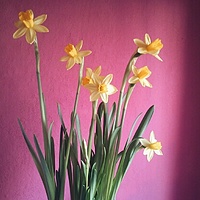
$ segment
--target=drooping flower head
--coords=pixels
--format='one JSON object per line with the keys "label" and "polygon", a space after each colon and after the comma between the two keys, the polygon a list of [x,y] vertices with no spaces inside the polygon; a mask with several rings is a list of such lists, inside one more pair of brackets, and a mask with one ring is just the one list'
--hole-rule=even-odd
{"label": "drooping flower head", "polygon": [[26,41],[30,44],[31,44],[35,41],[36,37],[36,32],[49,32],[49,31],[45,26],[41,25],[47,18],[47,15],[43,14],[34,19],[34,14],[32,10],[27,10],[27,11],[19,13],[19,21],[16,22],[15,25],[18,29],[13,35],[13,38],[16,39],[21,37],[24,35],[25,35]]}
{"label": "drooping flower head", "polygon": [[65,47],[64,51],[68,54],[64,56],[59,60],[65,62],[67,61],[67,65],[66,66],[67,70],[71,69],[75,64],[81,64],[83,59],[83,57],[90,55],[92,52],[90,50],[80,51],[82,47],[83,43],[83,40],[81,40],[75,47],[73,44],[69,44]]}
{"label": "drooping flower head", "polygon": [[117,92],[117,88],[114,86],[110,84],[113,78],[113,76],[114,75],[110,74],[105,77],[100,76],[93,74],[91,83],[87,84],[86,84],[83,86],[89,90],[90,90],[90,101],[95,101],[100,98],[101,98],[104,103],[107,103],[108,101],[108,96]]}
{"label": "drooping flower head", "polygon": [[151,71],[149,70],[147,66],[145,66],[141,68],[139,68],[139,69],[134,66],[132,66],[132,69],[134,76],[131,77],[128,82],[131,84],[137,84],[135,83],[140,82],[143,87],[145,87],[146,86],[151,88],[152,86],[146,78],[147,78],[151,75]]}
{"label": "drooping flower head", "polygon": [[151,43],[151,39],[150,37],[147,33],[145,34],[144,43],[142,40],[138,39],[134,39],[134,43],[138,46],[138,53],[143,54],[150,54],[154,56],[159,60],[162,61],[162,59],[158,56],[160,55],[158,55],[160,51],[163,47],[163,45],[160,39],[158,38],[152,42]]}
{"label": "drooping flower head", "polygon": [[143,154],[146,155],[147,155],[147,160],[150,162],[153,157],[154,153],[154,152],[158,155],[163,155],[162,151],[161,150],[162,147],[161,142],[157,142],[157,140],[156,140],[154,132],[152,131],[150,134],[150,140],[144,139],[145,138],[139,139],[139,140],[143,147],[145,147]]}

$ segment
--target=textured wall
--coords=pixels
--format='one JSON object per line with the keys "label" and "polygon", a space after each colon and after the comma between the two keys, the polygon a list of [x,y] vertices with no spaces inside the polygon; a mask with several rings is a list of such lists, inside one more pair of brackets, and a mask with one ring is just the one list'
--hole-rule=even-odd
{"label": "textured wall", "polygon": [[[45,24],[51,32],[44,34],[38,34],[39,46],[41,54],[41,71],[44,91],[46,99],[49,122],[54,121],[53,133],[58,146],[59,122],[57,112],[57,103],[61,104],[66,124],[70,124],[68,118],[71,111],[75,94],[74,90],[77,77],[77,67],[67,72],[64,64],[58,60],[64,55],[64,47],[69,43],[78,43],[79,39],[84,39],[84,49],[89,49],[94,52],[85,61],[85,65],[92,68],[102,65],[104,75],[110,73],[114,74],[113,84],[119,88],[122,74],[130,56],[135,49],[133,38],[143,38],[146,31],[154,39],[158,37],[162,39],[164,47],[160,55],[163,59],[163,64],[150,55],[142,56],[138,62],[137,67],[148,65],[152,71],[152,76],[148,79],[153,85],[152,89],[142,87],[138,85],[131,100],[125,129],[123,133],[123,141],[126,139],[131,122],[141,112],[145,112],[150,105],[155,104],[156,108],[155,114],[149,127],[144,136],[149,138],[149,131],[154,130],[158,139],[162,141],[164,156],[156,156],[149,164],[141,152],[137,154],[118,193],[118,200],[146,199],[153,200],[183,200],[200,199],[199,189],[200,185],[199,139],[200,130],[199,115],[200,111],[199,72],[200,61],[198,55],[200,43],[198,32],[199,24],[198,19],[200,15],[198,9],[200,5],[199,1],[191,0],[164,1],[154,0],[127,1],[119,0],[83,0],[73,1],[66,0],[50,1],[44,0],[27,1],[1,0],[0,17],[0,117],[1,121],[0,126],[0,199],[4,200],[46,200],[45,193],[38,174],[23,139],[17,122],[17,118],[21,119],[29,137],[36,134],[42,144],[42,139],[35,69],[34,51],[33,46],[26,43],[24,38],[13,40],[12,35],[16,29],[13,24],[17,19],[18,12],[32,9],[37,17],[44,13],[49,16]],[[82,118],[82,127],[86,139],[91,110],[87,91],[82,90],[78,111]],[[110,97],[110,103],[117,99],[118,93]]]}

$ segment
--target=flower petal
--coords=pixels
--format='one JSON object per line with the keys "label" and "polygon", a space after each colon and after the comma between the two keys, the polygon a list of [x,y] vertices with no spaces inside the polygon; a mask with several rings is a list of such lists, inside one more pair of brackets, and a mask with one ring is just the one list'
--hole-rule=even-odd
{"label": "flower petal", "polygon": [[151,42],[151,39],[149,35],[149,34],[146,33],[145,36],[145,42],[148,46]]}
{"label": "flower petal", "polygon": [[162,58],[161,59],[158,55],[154,55],[158,60],[163,61]]}
{"label": "flower petal", "polygon": [[151,150],[151,148],[150,150],[147,146],[144,150],[143,155],[148,155]]}
{"label": "flower petal", "polygon": [[83,40],[81,40],[75,47],[77,51],[80,51],[82,47],[83,43]]}
{"label": "flower petal", "polygon": [[20,28],[13,34],[13,38],[16,39],[21,37],[26,33],[27,29],[28,28],[26,28],[22,27],[24,28]]}
{"label": "flower petal", "polygon": [[103,79],[102,84],[106,84],[106,85],[110,84],[113,78],[113,74],[110,74],[108,75]]}
{"label": "flower petal", "polygon": [[101,71],[101,66],[98,66],[94,71],[95,74],[100,75]]}
{"label": "flower petal", "polygon": [[145,87],[146,86],[152,88],[152,84],[147,80],[145,79],[141,79],[143,80],[139,80],[142,86]]}
{"label": "flower petal", "polygon": [[135,44],[139,47],[146,47],[146,44],[141,40],[139,39],[135,39],[133,40]]}
{"label": "flower petal", "polygon": [[108,94],[106,93],[100,93],[101,98],[104,103],[107,103],[108,101]]}
{"label": "flower petal", "polygon": [[26,35],[26,41],[30,44],[32,44],[34,41],[36,37],[36,32],[32,29],[28,29],[28,32],[27,30],[25,37]]}
{"label": "flower petal", "polygon": [[110,95],[116,93],[118,91],[116,87],[112,85],[108,84],[110,85],[107,85],[107,90],[108,90],[107,94]]}
{"label": "flower petal", "polygon": [[146,49],[146,47],[142,47],[138,48],[138,53],[143,54],[147,54],[148,52]]}
{"label": "flower petal", "polygon": [[147,155],[147,160],[150,162],[153,157],[154,153],[154,151],[153,150],[149,151],[149,153]]}
{"label": "flower petal", "polygon": [[160,150],[154,150],[154,152],[158,155],[163,155],[162,151]]}
{"label": "flower petal", "polygon": [[139,140],[142,145],[142,146],[147,147],[150,143],[147,139],[143,138],[139,139]]}
{"label": "flower petal", "polygon": [[78,52],[78,56],[83,57],[90,55],[92,52],[93,51],[87,50],[83,51]]}
{"label": "flower petal", "polygon": [[128,81],[130,84],[134,84],[138,82],[139,80],[139,78],[135,76],[131,77]]}
{"label": "flower petal", "polygon": [[92,92],[95,92],[93,91],[98,92],[97,90],[97,86],[94,84],[87,84],[83,86]]}
{"label": "flower petal", "polygon": [[65,62],[63,61],[68,61],[70,57],[67,55],[68,56],[64,56],[60,58],[60,61]]}
{"label": "flower petal", "polygon": [[157,142],[156,137],[155,139],[155,135],[153,131],[151,131],[150,136],[150,142],[153,143]]}
{"label": "flower petal", "polygon": [[49,32],[48,28],[44,27],[46,26],[40,25],[34,25],[33,29],[38,32]]}
{"label": "flower petal", "polygon": [[97,91],[93,91],[90,96],[90,101],[97,101],[95,100],[99,99],[100,95]]}
{"label": "flower petal", "polygon": [[34,19],[34,23],[35,25],[39,25],[43,23],[47,18],[47,16],[48,15],[44,14],[42,15],[41,15],[37,17]]}
{"label": "flower petal", "polygon": [[68,62],[66,66],[67,70],[71,69],[75,64],[75,62],[73,58],[69,58]]}

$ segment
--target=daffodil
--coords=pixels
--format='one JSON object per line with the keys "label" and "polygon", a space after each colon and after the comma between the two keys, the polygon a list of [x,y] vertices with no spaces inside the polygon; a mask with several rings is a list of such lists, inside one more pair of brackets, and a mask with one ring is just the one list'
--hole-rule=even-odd
{"label": "daffodil", "polygon": [[137,84],[135,83],[140,82],[143,87],[145,87],[146,86],[151,88],[152,86],[146,78],[147,78],[151,75],[151,71],[149,70],[147,66],[145,66],[141,68],[139,68],[139,69],[134,66],[132,66],[132,69],[134,76],[130,78],[128,82],[131,84]]}
{"label": "daffodil", "polygon": [[80,51],[82,47],[83,43],[83,40],[81,40],[75,47],[73,44],[69,44],[64,48],[66,49],[64,49],[67,54],[67,55],[62,57],[62,58],[59,60],[64,62],[67,61],[67,65],[66,66],[67,70],[71,69],[75,64],[81,64],[83,59],[83,57],[90,55],[92,52],[90,50]]}
{"label": "daffodil", "polygon": [[145,138],[139,139],[139,140],[143,147],[145,147],[143,154],[146,155],[147,155],[147,160],[150,162],[153,157],[154,153],[154,152],[158,155],[163,155],[162,151],[161,150],[162,147],[161,142],[157,142],[157,140],[156,140],[154,132],[152,131],[150,134],[150,140],[144,139]]}
{"label": "daffodil", "polygon": [[[86,76],[82,78],[82,85],[85,86],[85,85],[94,83],[93,78],[93,76],[99,76],[100,78],[101,68],[101,66],[98,66],[97,68],[93,70],[90,68],[86,68]],[[102,75],[101,77],[104,78]]]}
{"label": "daffodil", "polygon": [[89,84],[86,84],[85,87],[90,90],[90,101],[95,101],[100,98],[101,98],[104,103],[107,103],[108,101],[108,95],[109,95],[113,94],[117,92],[117,88],[114,86],[110,84],[113,78],[113,76],[114,75],[110,74],[103,78],[99,76],[95,75],[93,77],[93,83]]}
{"label": "daffodil", "polygon": [[150,54],[154,56],[161,61],[163,60],[158,56],[160,55],[158,55],[160,51],[163,47],[163,45],[160,39],[158,38],[152,42],[151,43],[151,39],[149,35],[149,34],[146,33],[145,35],[144,42],[142,40],[138,39],[134,39],[134,43],[138,46],[138,53],[143,54]]}
{"label": "daffodil", "polygon": [[36,37],[36,32],[49,32],[49,31],[45,26],[41,25],[47,18],[47,15],[44,14],[39,16],[34,19],[34,14],[32,10],[27,10],[27,11],[19,13],[19,21],[16,22],[15,25],[18,29],[13,35],[13,38],[16,39],[21,37],[24,35],[25,35],[26,41],[30,44],[31,44],[35,41]]}

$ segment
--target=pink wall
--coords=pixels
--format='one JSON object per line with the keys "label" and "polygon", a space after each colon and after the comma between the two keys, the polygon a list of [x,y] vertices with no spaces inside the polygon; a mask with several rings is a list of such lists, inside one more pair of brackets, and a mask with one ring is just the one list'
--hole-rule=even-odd
{"label": "pink wall", "polygon": [[[103,74],[114,73],[113,84],[119,87],[119,81],[130,56],[135,49],[133,38],[142,38],[147,31],[153,39],[160,37],[164,43],[164,47],[160,55],[163,59],[163,64],[150,56],[142,56],[137,65],[139,67],[147,64],[153,72],[149,80],[153,85],[153,89],[143,88],[138,85],[130,102],[131,108],[127,114],[132,117],[126,120],[127,125],[123,135],[124,141],[127,136],[127,131],[134,117],[141,112],[145,112],[148,107],[155,103],[156,109],[152,122],[144,136],[148,137],[151,130],[155,131],[158,139],[162,141],[164,156],[156,156],[149,164],[141,152],[137,154],[118,193],[118,200],[148,199],[153,200],[195,200],[200,199],[200,179],[199,138],[200,130],[199,115],[200,111],[199,72],[200,68],[199,49],[200,43],[198,31],[200,14],[199,10],[200,3],[196,0],[170,0],[166,1],[152,0],[135,1],[129,0],[75,1],[63,0],[57,1],[21,0],[23,1],[2,0],[0,11],[0,87],[0,107],[0,131],[0,199],[4,200],[46,200],[45,193],[38,174],[23,139],[17,121],[17,117],[21,120],[30,138],[34,132],[42,143],[42,139],[36,81],[33,46],[26,43],[24,38],[16,40],[12,40],[12,34],[16,29],[13,24],[17,19],[18,12],[31,8],[37,16],[46,12],[48,18],[45,24],[51,31],[47,34],[38,34],[41,57],[41,68],[43,87],[46,99],[49,122],[54,121],[53,133],[58,146],[59,122],[56,104],[60,103],[64,114],[65,122],[69,124],[68,117],[73,105],[74,91],[74,85],[77,75],[76,67],[69,71],[65,70],[65,64],[58,60],[64,55],[64,47],[69,43],[77,43],[80,39],[84,39],[84,49],[89,49],[94,52],[86,58],[85,65],[92,68],[102,64]],[[79,105],[79,113],[83,117],[82,128],[86,133],[88,126],[90,105],[87,91],[81,90],[81,101]],[[110,98],[111,102],[117,99],[118,93]]]}

